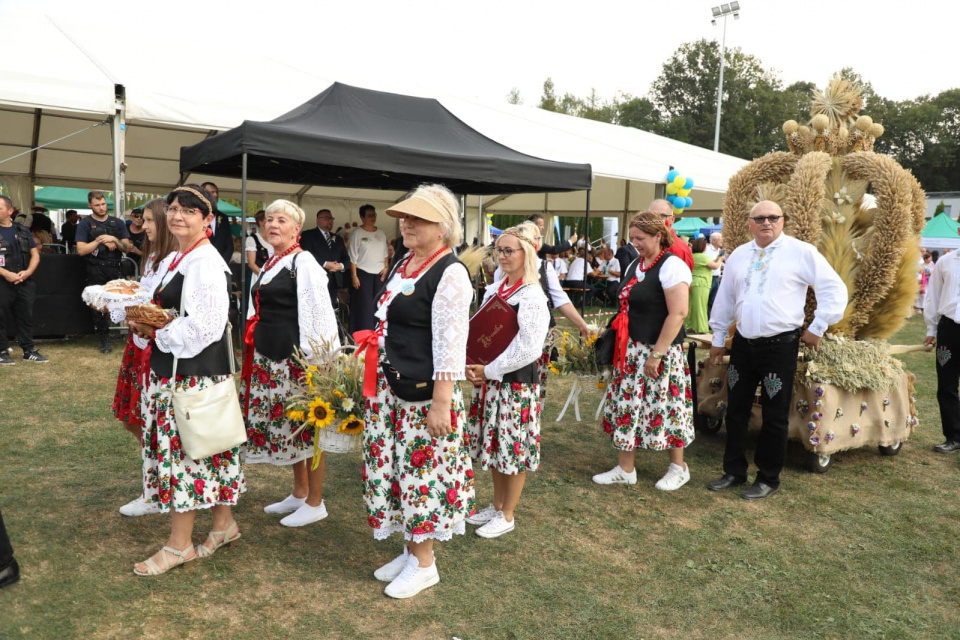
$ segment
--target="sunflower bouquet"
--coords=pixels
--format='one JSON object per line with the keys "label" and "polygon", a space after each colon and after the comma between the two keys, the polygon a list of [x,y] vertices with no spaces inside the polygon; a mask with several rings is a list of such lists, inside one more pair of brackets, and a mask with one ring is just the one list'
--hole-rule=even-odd
{"label": "sunflower bouquet", "polygon": [[566,375],[571,373],[581,376],[597,376],[600,372],[601,367],[597,363],[594,345],[597,339],[597,335],[594,331],[586,338],[558,329],[554,329],[553,342],[557,350],[557,359],[548,366],[551,372],[558,375]]}
{"label": "sunflower bouquet", "polygon": [[358,449],[364,425],[363,417],[364,399],[362,392],[364,368],[362,358],[356,358],[348,352],[349,348],[334,348],[326,341],[316,342],[310,339],[310,345],[313,356],[309,358],[298,348],[293,357],[303,370],[303,374],[297,382],[300,391],[288,400],[285,413],[289,419],[302,425],[290,436],[295,439],[304,428],[314,429],[314,455],[311,467],[316,469],[323,451],[338,452],[348,452]]}

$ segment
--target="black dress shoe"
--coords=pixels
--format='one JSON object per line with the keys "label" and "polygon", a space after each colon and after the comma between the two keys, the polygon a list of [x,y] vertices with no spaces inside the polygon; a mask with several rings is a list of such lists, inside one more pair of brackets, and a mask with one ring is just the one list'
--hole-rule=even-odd
{"label": "black dress shoe", "polygon": [[742,492],[741,497],[748,500],[759,500],[767,498],[779,492],[779,487],[772,487],[762,482],[758,482],[753,485]]}
{"label": "black dress shoe", "polygon": [[947,441],[934,447],[933,450],[938,453],[952,453],[960,450],[960,442],[951,440]]}
{"label": "black dress shoe", "polygon": [[12,562],[0,571],[0,588],[2,588],[10,586],[17,582],[20,578],[20,573],[17,561],[13,558]]}
{"label": "black dress shoe", "polygon": [[722,491],[732,487],[742,486],[746,481],[746,479],[741,479],[729,474],[725,474],[720,479],[712,481],[706,485],[708,489],[714,491]]}

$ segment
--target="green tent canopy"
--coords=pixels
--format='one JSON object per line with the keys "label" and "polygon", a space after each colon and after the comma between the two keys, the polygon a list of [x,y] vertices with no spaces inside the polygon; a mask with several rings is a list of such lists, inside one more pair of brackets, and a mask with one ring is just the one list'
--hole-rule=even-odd
{"label": "green tent canopy", "polygon": [[921,242],[923,246],[929,249],[938,249],[949,248],[953,249],[960,248],[960,235],[958,235],[958,222],[953,220],[947,213],[941,213],[926,223],[921,235]]}
{"label": "green tent canopy", "polygon": [[695,237],[699,233],[700,229],[711,226],[710,224],[697,217],[693,217],[689,218],[677,218],[673,224],[673,228],[678,235],[682,235]]}
{"label": "green tent canopy", "polygon": [[[89,209],[87,198],[89,190],[77,188],[46,186],[36,189],[34,195],[35,203],[52,210],[63,209]],[[113,199],[105,193],[109,209],[113,210],[114,204]]]}

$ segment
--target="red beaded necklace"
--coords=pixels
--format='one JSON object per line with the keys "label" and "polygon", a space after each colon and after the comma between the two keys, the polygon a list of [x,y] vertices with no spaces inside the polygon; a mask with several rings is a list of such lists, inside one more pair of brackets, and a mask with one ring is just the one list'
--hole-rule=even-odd
{"label": "red beaded necklace", "polygon": [[180,254],[177,254],[168,267],[167,272],[174,271],[188,254],[200,245],[204,241],[208,240],[208,236],[204,235],[200,238],[184,252]]}
{"label": "red beaded necklace", "polygon": [[507,287],[507,278],[505,277],[498,289],[497,295],[505,301],[511,296],[524,284],[522,278],[508,288]]}
{"label": "red beaded necklace", "polygon": [[669,249],[665,248],[657,255],[655,259],[651,262],[649,266],[644,267],[645,262],[643,256],[640,257],[640,261],[638,267],[641,272],[645,272],[652,268],[664,255]]}
{"label": "red beaded necklace", "polygon": [[266,262],[261,270],[261,274],[264,274],[279,262],[283,258],[301,247],[298,241],[293,244],[293,245],[279,254],[273,256]]}
{"label": "red beaded necklace", "polygon": [[419,267],[411,275],[407,275],[406,270],[409,264],[412,260],[414,256],[412,255],[405,261],[399,270],[401,277],[405,279],[415,279],[443,252],[447,251],[447,246],[442,246],[439,250],[432,255]]}

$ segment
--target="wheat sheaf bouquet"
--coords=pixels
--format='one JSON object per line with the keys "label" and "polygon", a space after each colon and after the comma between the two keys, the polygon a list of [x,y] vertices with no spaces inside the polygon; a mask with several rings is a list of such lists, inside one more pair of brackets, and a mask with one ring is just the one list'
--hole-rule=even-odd
{"label": "wheat sheaf bouquet", "polygon": [[552,342],[557,350],[557,357],[555,361],[549,363],[548,367],[551,372],[558,375],[574,374],[580,376],[598,376],[602,367],[598,366],[594,344],[597,339],[597,334],[591,330],[589,337],[574,336],[570,332],[554,328]]}
{"label": "wheat sheaf bouquet", "polygon": [[325,340],[317,342],[311,339],[309,343],[313,355],[308,359],[300,348],[295,351],[293,358],[303,370],[303,376],[295,382],[299,391],[289,399],[286,406],[286,415],[292,421],[301,423],[300,427],[290,436],[295,439],[303,429],[314,429],[314,455],[310,469],[315,469],[318,465],[323,452],[342,453],[358,450],[364,426],[364,398],[362,393],[364,360],[353,356],[351,347],[335,347]]}

